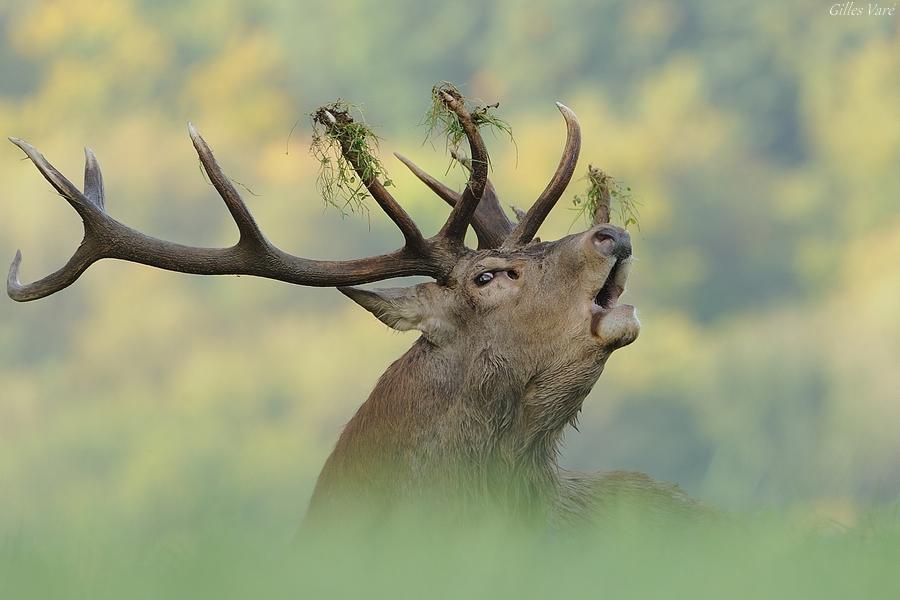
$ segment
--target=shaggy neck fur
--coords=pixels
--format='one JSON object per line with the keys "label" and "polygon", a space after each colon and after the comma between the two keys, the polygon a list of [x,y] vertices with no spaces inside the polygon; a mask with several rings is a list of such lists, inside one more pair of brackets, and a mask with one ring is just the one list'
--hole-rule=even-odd
{"label": "shaggy neck fur", "polygon": [[338,508],[385,515],[401,505],[438,502],[446,514],[478,512],[490,507],[521,518],[544,518],[558,501],[562,483],[557,463],[558,445],[564,427],[575,419],[584,398],[602,370],[602,361],[592,372],[580,374],[581,385],[574,391],[553,386],[561,371],[576,368],[562,363],[547,371],[524,375],[513,372],[504,358],[491,352],[487,346],[470,345],[462,355],[437,347],[422,338],[384,373],[370,396],[347,425],[321,473],[310,507],[310,516]]}

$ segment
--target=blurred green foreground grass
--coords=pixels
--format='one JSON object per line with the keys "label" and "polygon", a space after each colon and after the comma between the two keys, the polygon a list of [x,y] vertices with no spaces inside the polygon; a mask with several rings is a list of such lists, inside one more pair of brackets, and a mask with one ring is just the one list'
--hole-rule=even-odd
{"label": "blurred green foreground grass", "polygon": [[0,548],[0,598],[135,598],[558,598],[885,598],[900,598],[900,512],[874,514],[851,530],[832,523],[798,524],[778,516],[731,518],[715,524],[644,527],[625,525],[609,530],[562,535],[524,533],[488,527],[468,532],[401,527],[366,538],[339,535],[289,542],[290,535],[274,535],[247,522],[215,516],[176,535],[139,543],[130,532],[111,528],[38,540],[32,536],[4,539]]}

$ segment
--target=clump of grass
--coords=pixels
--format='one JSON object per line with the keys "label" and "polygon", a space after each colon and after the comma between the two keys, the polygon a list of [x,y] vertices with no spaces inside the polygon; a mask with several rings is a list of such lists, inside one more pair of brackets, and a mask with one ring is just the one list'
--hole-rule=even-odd
{"label": "clump of grass", "polygon": [[[320,164],[317,185],[326,204],[335,207],[343,214],[368,211],[365,201],[369,195],[364,182],[387,176],[386,172],[376,153],[380,140],[363,119],[361,109],[347,102],[339,99],[331,104],[321,107],[311,114],[312,128],[311,153]],[[392,186],[392,181],[386,177],[383,182],[384,187]],[[355,113],[359,119],[354,119],[351,113]],[[356,169],[350,161],[356,164]]]}
{"label": "clump of grass", "polygon": [[588,180],[587,192],[583,195],[576,195],[573,200],[574,208],[590,222],[599,211],[605,211],[607,218],[614,216],[627,228],[633,224],[639,230],[638,213],[639,202],[634,199],[631,187],[623,184],[600,169],[589,165],[587,175],[583,178]]}
{"label": "clump of grass", "polygon": [[[505,134],[517,149],[511,126],[494,112],[499,108],[499,102],[469,107],[467,98],[452,83],[444,81],[432,87],[431,102],[420,124],[426,127],[426,134],[425,141],[439,137],[444,139],[447,151],[452,155],[459,155],[459,146],[466,138],[464,129],[457,115],[449,108],[441,97],[442,93],[447,93],[466,105],[477,128],[487,127],[496,134]],[[451,160],[450,167],[459,162],[455,160]]]}

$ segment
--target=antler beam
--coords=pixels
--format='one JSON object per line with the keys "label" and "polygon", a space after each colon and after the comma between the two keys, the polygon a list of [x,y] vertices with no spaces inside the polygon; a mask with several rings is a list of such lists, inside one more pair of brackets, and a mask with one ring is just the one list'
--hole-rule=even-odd
{"label": "antler beam", "polygon": [[22,258],[18,251],[11,265],[7,282],[7,292],[12,299],[24,302],[46,297],[72,284],[91,264],[101,259],[110,258],[139,263],[171,271],[208,275],[240,274],[256,276],[309,286],[355,285],[394,277],[424,275],[439,278],[445,276],[454,264],[453,258],[435,244],[423,244],[417,248],[405,247],[392,253],[360,259],[339,261],[316,260],[298,257],[280,250],[265,238],[238,192],[222,171],[209,147],[192,125],[190,134],[203,167],[231,213],[240,233],[239,241],[229,248],[203,248],[187,246],[154,238],[132,229],[109,216],[106,211],[101,173],[96,158],[90,150],[86,150],[85,189],[81,191],[54,167],[30,144],[15,138],[9,139],[25,152],[40,172],[83,218],[84,239],[64,267],[38,281],[24,285],[20,283],[18,274]]}

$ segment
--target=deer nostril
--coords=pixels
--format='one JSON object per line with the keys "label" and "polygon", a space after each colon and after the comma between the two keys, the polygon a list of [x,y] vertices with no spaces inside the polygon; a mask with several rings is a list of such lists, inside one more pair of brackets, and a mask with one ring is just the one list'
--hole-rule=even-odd
{"label": "deer nostril", "polygon": [[617,245],[617,241],[614,236],[607,232],[599,231],[593,235],[593,244],[600,253],[608,255],[613,254]]}
{"label": "deer nostril", "polygon": [[593,238],[593,242],[596,249],[601,253],[607,255],[613,255],[620,259],[624,259],[630,256],[632,251],[630,237],[626,231],[615,228],[605,228],[594,233]]}

